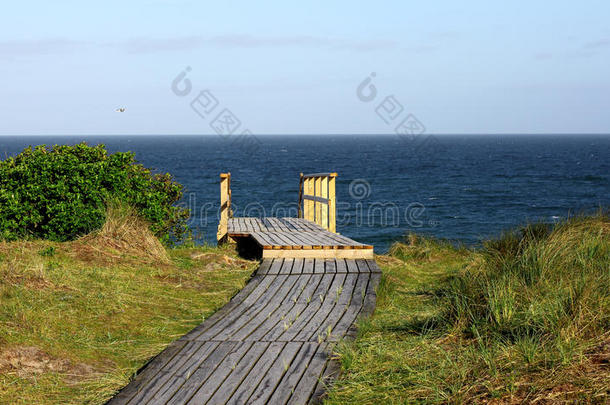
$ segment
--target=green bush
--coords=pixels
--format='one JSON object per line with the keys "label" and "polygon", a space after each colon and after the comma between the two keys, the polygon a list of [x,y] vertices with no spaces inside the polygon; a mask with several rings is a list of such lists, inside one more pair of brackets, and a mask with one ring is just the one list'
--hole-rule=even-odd
{"label": "green bush", "polygon": [[134,152],[107,153],[104,145],[90,146],[82,143],[74,146],[58,145],[48,148],[44,145],[26,148],[18,155],[0,162],[0,239],[9,240],[31,237],[62,241],[71,240],[101,227],[105,220],[106,202],[112,199],[124,202],[132,206],[150,223],[151,229],[164,243],[179,241],[184,238],[187,231],[186,223],[189,213],[187,209],[175,206],[182,196],[182,186],[173,180],[169,174],[154,174],[136,162]]}

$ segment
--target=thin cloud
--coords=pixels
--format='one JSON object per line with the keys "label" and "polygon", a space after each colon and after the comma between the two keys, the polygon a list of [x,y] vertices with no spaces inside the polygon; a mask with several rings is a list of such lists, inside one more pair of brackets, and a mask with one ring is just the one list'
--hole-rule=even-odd
{"label": "thin cloud", "polygon": [[397,47],[396,42],[388,40],[357,40],[309,36],[264,37],[242,34],[206,37],[200,36],[188,36],[169,38],[135,38],[123,41],[107,42],[78,41],[67,39],[13,40],[0,42],[0,57],[35,56],[57,54],[95,49],[115,49],[132,54],[145,54],[183,51],[211,47],[223,49],[280,48],[316,48],[360,52],[369,52]]}
{"label": "thin cloud", "polygon": [[568,59],[578,59],[589,58],[597,56],[600,51],[605,48],[610,47],[610,39],[603,38],[598,40],[587,42],[581,45],[580,48],[573,49],[560,53],[541,52],[534,54],[534,59],[541,60],[551,59],[557,57]]}
{"label": "thin cloud", "polygon": [[552,59],[554,55],[552,53],[546,52],[539,52],[534,54],[534,59],[539,60],[547,60]]}
{"label": "thin cloud", "polygon": [[127,41],[123,46],[129,53],[145,53],[175,51],[211,47],[231,49],[266,48],[282,47],[287,48],[323,48],[366,52],[395,47],[396,42],[385,40],[351,40],[309,36],[269,37],[263,37],[235,34],[209,37],[191,36],[166,39],[140,38]]}
{"label": "thin cloud", "polygon": [[602,48],[610,46],[610,39],[608,39],[604,38],[596,41],[592,41],[584,44],[582,48],[589,49],[593,49]]}
{"label": "thin cloud", "polygon": [[144,38],[138,38],[119,43],[108,44],[109,46],[121,48],[130,53],[151,53],[173,51],[177,51],[193,49],[203,46],[204,42],[201,37],[191,36],[189,37],[169,38],[152,40]]}
{"label": "thin cloud", "polygon": [[42,40],[20,40],[4,41],[0,42],[0,56],[8,57],[21,56],[42,55],[46,55],[73,52],[84,48],[88,45],[86,42],[63,39],[46,39]]}

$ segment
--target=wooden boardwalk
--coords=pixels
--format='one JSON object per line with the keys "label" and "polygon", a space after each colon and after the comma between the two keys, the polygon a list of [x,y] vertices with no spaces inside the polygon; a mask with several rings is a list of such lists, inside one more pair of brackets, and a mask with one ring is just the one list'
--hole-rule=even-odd
{"label": "wooden boardwalk", "polygon": [[[171,344],[140,371],[131,383],[110,400],[109,404],[302,404],[319,402],[328,387],[339,371],[338,362],[331,356],[335,344],[341,339],[355,337],[355,320],[370,315],[374,309],[381,272],[373,258],[372,246],[362,244],[328,230],[334,228],[333,214],[314,222],[304,218],[230,218],[230,187],[223,190],[229,198],[223,205],[226,211],[219,227],[219,239],[253,239],[263,252],[261,265],[246,286],[223,307],[189,333]],[[313,188],[321,175],[311,175],[312,183],[304,188]],[[230,175],[222,177],[230,185]],[[327,199],[327,204],[332,206],[335,200]],[[334,189],[329,188],[329,196],[334,196]],[[334,177],[326,183],[334,186]]]}
{"label": "wooden boardwalk", "polygon": [[264,259],[249,283],[231,301],[203,323],[175,342],[147,365],[127,387],[111,400],[110,404],[303,404],[318,401],[338,369],[338,363],[329,360],[334,343],[342,338],[355,336],[355,320],[360,316],[369,316],[374,309],[376,297],[375,291],[381,276],[380,270],[374,260],[330,259],[280,259]]}

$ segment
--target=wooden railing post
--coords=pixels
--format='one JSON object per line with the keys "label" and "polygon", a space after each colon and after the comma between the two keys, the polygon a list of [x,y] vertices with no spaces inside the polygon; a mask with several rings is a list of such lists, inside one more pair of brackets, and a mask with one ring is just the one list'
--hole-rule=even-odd
{"label": "wooden railing post", "polygon": [[[328,203],[326,204],[320,204],[320,214],[321,214],[319,219],[318,224],[327,230],[329,227],[329,214],[330,204]],[[328,199],[328,193],[329,177],[325,176],[320,178],[320,194],[319,196],[325,199]]]}
{"label": "wooden railing post", "polygon": [[227,240],[228,228],[228,219],[232,216],[231,209],[231,190],[230,181],[231,177],[230,173],[220,173],[220,218],[218,228],[217,239],[218,243],[222,243]]}
{"label": "wooden railing post", "polygon": [[303,206],[302,208],[303,200],[304,177],[303,173],[300,173],[299,186],[299,190],[298,211],[298,218],[303,218]]}
{"label": "wooden railing post", "polygon": [[328,179],[328,201],[329,199],[328,208],[328,225],[327,229],[331,232],[336,233],[336,203],[335,184],[335,180],[337,176],[337,173],[331,173]]}
{"label": "wooden railing post", "polygon": [[[314,211],[314,222],[319,225],[321,225],[321,221],[322,205],[319,201],[315,200],[314,202],[315,206]],[[315,182],[314,197],[320,197],[321,193],[321,182],[322,178],[320,177],[315,177],[314,180]]]}
{"label": "wooden railing post", "polygon": [[[313,222],[314,220],[314,201],[310,200],[306,200],[304,204],[305,204],[305,219],[306,219]],[[306,179],[306,184],[305,191],[306,189],[306,194],[311,195],[313,195],[314,191],[314,178],[310,178]]]}

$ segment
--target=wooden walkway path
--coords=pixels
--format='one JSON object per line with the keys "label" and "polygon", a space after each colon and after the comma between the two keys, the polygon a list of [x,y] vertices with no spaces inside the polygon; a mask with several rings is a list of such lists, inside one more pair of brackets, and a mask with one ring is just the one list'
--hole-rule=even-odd
{"label": "wooden walkway path", "polygon": [[[110,400],[109,404],[302,404],[319,402],[340,367],[331,355],[335,344],[341,339],[355,337],[355,320],[370,315],[374,309],[381,272],[373,258],[373,247],[334,233],[334,215],[318,216],[319,222],[306,219],[324,198],[313,195],[316,202],[309,211],[305,206],[305,218],[230,218],[230,175],[221,176],[221,196],[229,197],[222,204],[225,210],[219,226],[219,240],[230,238],[236,240],[253,239],[263,252],[261,265],[246,286],[223,307],[189,333],[171,344],[140,371],[131,383]],[[302,188],[317,190],[324,184],[321,175],[301,176]],[[334,175],[326,179],[330,197],[334,196]],[[335,201],[329,198],[325,202],[332,207]]]}
{"label": "wooden walkway path", "polygon": [[355,320],[360,316],[369,316],[374,309],[376,297],[375,291],[381,276],[380,270],[374,260],[330,259],[265,259],[249,283],[226,305],[195,329],[172,344],[144,368],[130,384],[111,400],[110,404],[303,404],[318,401],[330,381],[338,371],[338,363],[329,360],[333,344],[342,338],[355,336]]}

